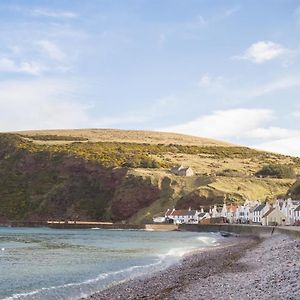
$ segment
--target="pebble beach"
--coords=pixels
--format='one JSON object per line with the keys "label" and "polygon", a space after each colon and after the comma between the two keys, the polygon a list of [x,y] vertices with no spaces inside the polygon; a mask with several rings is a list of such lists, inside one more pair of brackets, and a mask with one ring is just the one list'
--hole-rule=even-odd
{"label": "pebble beach", "polygon": [[279,235],[264,239],[245,237],[229,237],[222,246],[207,250],[194,252],[185,256],[179,264],[174,265],[163,271],[147,276],[137,278],[111,287],[88,297],[87,300],[112,299],[234,299],[271,299],[296,299],[300,299],[300,240],[294,240],[287,236]]}

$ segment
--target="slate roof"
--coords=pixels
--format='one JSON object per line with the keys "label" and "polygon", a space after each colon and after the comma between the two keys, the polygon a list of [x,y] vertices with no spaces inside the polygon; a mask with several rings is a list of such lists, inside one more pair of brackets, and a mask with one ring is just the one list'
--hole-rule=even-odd
{"label": "slate roof", "polygon": [[203,212],[204,213],[200,213],[199,212],[198,217],[202,218],[207,214]]}
{"label": "slate roof", "polygon": [[258,212],[262,211],[265,207],[267,205],[263,204],[261,204],[257,206],[254,210],[254,212]]}
{"label": "slate roof", "polygon": [[196,214],[196,210],[176,210],[171,213],[167,215],[169,216],[194,216]]}
{"label": "slate roof", "polygon": [[272,213],[275,209],[276,208],[272,208],[268,210],[263,216],[263,218],[266,217]]}
{"label": "slate roof", "polygon": [[300,211],[300,204],[297,208],[296,206],[296,209],[293,211]]}

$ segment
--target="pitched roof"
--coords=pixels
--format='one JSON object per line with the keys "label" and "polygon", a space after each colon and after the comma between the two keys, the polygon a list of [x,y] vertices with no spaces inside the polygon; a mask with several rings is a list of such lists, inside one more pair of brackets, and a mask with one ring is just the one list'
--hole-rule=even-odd
{"label": "pitched roof", "polygon": [[197,211],[195,210],[190,210],[184,209],[182,210],[175,210],[169,215],[172,216],[193,216],[195,215]]}
{"label": "pitched roof", "polygon": [[263,218],[266,217],[272,213],[275,209],[276,208],[270,208],[263,216]]}
{"label": "pitched roof", "polygon": [[294,211],[300,211],[300,205],[297,207],[296,207]]}
{"label": "pitched roof", "polygon": [[177,171],[177,172],[180,171],[188,171],[186,170],[191,169],[191,167],[187,166],[188,167],[184,166],[180,165],[182,166],[173,166],[171,169],[172,172]]}
{"label": "pitched roof", "polygon": [[189,211],[187,210],[175,210],[169,215],[172,216],[182,216],[187,215]]}
{"label": "pitched roof", "polygon": [[263,210],[265,208],[266,204],[261,204],[257,206],[254,210],[254,212],[259,212]]}
{"label": "pitched roof", "polygon": [[205,216],[207,214],[203,212],[204,213],[199,213],[198,216],[199,217],[201,218]]}
{"label": "pitched roof", "polygon": [[165,216],[169,216],[172,212],[172,210],[168,209],[165,214]]}

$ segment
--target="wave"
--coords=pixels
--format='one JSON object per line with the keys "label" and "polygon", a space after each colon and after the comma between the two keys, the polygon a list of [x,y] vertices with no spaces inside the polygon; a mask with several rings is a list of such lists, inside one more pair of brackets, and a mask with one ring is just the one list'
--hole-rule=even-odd
{"label": "wave", "polygon": [[[99,274],[96,278],[89,279],[82,282],[78,282],[70,283],[65,284],[56,286],[45,287],[28,292],[14,294],[3,299],[4,300],[29,299],[63,299],[79,299],[83,297],[86,297],[93,293],[106,288],[110,285],[119,283],[123,282],[129,278],[131,279],[140,275],[144,274],[146,272],[140,272],[145,269],[152,268],[161,265],[162,261],[161,259],[157,259],[155,262],[147,265],[137,265],[126,268],[121,270],[104,273]],[[108,282],[99,289],[97,289],[97,284],[104,280],[111,278]],[[55,291],[54,295],[46,295],[50,291]]]}
{"label": "wave", "polygon": [[196,239],[202,242],[204,245],[214,247],[221,245],[219,244],[217,239],[211,237],[201,236],[202,237],[197,237]]}
{"label": "wave", "polygon": [[146,231],[146,229],[138,228],[130,228],[126,229],[120,228],[102,228],[94,227],[89,229],[93,230],[97,230],[112,231]]}
{"label": "wave", "polygon": [[[148,257],[151,261],[148,260],[148,264],[137,265],[138,264],[119,270],[101,273],[96,277],[79,282],[74,282],[46,287],[42,287],[31,291],[16,293],[3,299],[4,300],[27,300],[66,299],[79,299],[87,296],[111,286],[134,278],[159,271],[167,268],[177,262],[186,254],[201,247],[217,246],[218,237],[199,236],[195,238],[199,240],[199,244],[194,242],[193,245],[186,245],[186,247],[175,247],[166,251],[165,253],[157,253]],[[125,230],[123,229],[110,229],[113,230]],[[194,236],[191,240],[195,241]],[[96,227],[91,229],[96,229]]]}

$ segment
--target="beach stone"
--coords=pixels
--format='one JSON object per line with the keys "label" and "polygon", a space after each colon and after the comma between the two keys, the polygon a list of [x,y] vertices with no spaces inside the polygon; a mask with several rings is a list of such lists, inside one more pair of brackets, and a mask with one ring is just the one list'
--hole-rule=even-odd
{"label": "beach stone", "polygon": [[87,299],[188,299],[223,299],[242,300],[246,299],[263,300],[273,300],[300,299],[300,285],[299,281],[300,265],[300,241],[296,241],[288,237],[277,235],[264,240],[259,240],[255,238],[231,238],[222,246],[204,251],[195,252],[191,255],[185,256],[180,263],[156,274],[122,283],[100,292]]}

